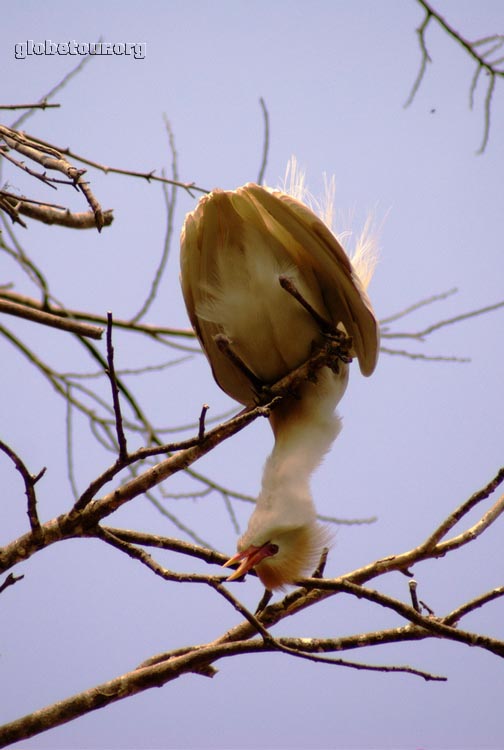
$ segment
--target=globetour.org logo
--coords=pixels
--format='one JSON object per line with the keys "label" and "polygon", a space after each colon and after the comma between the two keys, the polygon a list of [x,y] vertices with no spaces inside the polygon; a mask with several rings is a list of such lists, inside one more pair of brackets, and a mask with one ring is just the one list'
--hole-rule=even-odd
{"label": "globetour.org logo", "polygon": [[25,59],[30,56],[46,56],[54,55],[63,56],[67,55],[80,56],[92,55],[101,56],[132,56],[136,59],[146,59],[146,42],[80,42],[73,40],[62,42],[56,42],[49,40],[38,41],[27,40],[22,42],[15,43],[14,48],[15,59]]}

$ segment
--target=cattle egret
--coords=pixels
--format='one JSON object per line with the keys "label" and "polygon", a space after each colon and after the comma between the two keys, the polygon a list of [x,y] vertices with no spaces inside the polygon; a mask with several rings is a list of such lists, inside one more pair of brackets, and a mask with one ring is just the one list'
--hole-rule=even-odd
{"label": "cattle egret", "polygon": [[[181,234],[181,283],[188,314],[220,388],[246,406],[257,404],[261,387],[271,385],[309,359],[317,345],[323,345],[330,327],[351,340],[350,354],[358,359],[361,372],[368,377],[376,366],[379,343],[378,325],[365,289],[372,273],[373,261],[365,258],[371,241],[362,236],[352,263],[326,224],[306,204],[291,194],[249,183],[233,191],[215,190],[201,199],[194,211],[187,215]],[[253,568],[269,590],[290,584],[312,571],[329,536],[325,527],[317,522],[309,481],[342,427],[335,411],[348,383],[348,365],[342,362],[336,372],[325,366],[317,372],[316,382],[304,381],[294,394],[284,397],[269,415],[275,443],[264,469],[260,494],[244,535],[238,540],[237,553],[225,565],[240,564],[227,580],[238,579]]]}

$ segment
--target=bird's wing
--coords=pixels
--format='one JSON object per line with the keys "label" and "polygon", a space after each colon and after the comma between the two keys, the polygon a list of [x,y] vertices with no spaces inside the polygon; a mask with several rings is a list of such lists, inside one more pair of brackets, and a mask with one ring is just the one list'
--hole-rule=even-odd
{"label": "bird's wing", "polygon": [[[215,335],[224,334],[231,337],[229,322],[234,323],[236,317],[248,333],[252,345],[254,337],[250,335],[252,324],[242,317],[251,315],[245,300],[239,298],[239,280],[235,277],[244,271],[244,249],[246,245],[243,220],[233,207],[230,200],[230,193],[218,190],[214,191],[200,200],[195,210],[187,215],[181,234],[181,282],[184,299],[191,322],[211,366],[214,377],[221,388],[233,398],[246,405],[253,404],[256,399],[256,393],[250,379],[216,346]],[[232,346],[236,348],[236,342],[232,340]]]}
{"label": "bird's wing", "polygon": [[366,293],[342,247],[320,219],[302,203],[282,192],[273,192],[252,183],[233,191],[215,191],[201,199],[195,210],[186,217],[181,236],[181,280],[183,293],[190,319],[211,365],[215,379],[228,394],[244,404],[254,403],[256,393],[250,379],[216,346],[215,335],[223,333],[230,337],[232,347],[259,380],[270,384],[298,366],[309,356],[312,342],[317,339],[317,326],[305,310],[280,287],[278,276],[288,270],[298,289],[322,317],[330,318],[335,326],[342,325],[353,341],[353,348],[363,373],[368,376],[374,369],[378,351],[378,326]]}
{"label": "bird's wing", "polygon": [[353,340],[353,345],[362,373],[367,376],[373,373],[377,361],[379,345],[379,329],[370,300],[348,257],[336,238],[316,215],[301,202],[280,191],[271,191],[250,182],[238,191],[248,194],[261,211],[265,223],[283,244],[297,266],[311,268],[315,274],[327,309],[335,325],[342,323],[346,332]]}

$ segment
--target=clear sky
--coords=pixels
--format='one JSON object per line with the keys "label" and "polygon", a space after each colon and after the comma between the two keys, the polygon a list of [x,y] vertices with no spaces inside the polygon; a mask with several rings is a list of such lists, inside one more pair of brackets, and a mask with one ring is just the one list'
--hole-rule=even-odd
{"label": "clear sky", "polygon": [[[31,40],[145,42],[145,56],[96,57],[56,98],[62,109],[43,111],[25,123],[26,131],[109,165],[146,171],[171,166],[162,114],[170,120],[178,150],[180,179],[206,187],[234,188],[257,177],[264,137],[259,97],[267,102],[271,130],[266,182],[277,184],[292,153],[305,168],[312,193],[321,193],[324,173],[336,176],[339,227],[359,227],[372,210],[380,231],[380,261],[369,292],[380,319],[457,286],[458,293],[399,322],[394,330],[413,332],[428,324],[504,299],[503,223],[504,91],[497,81],[486,153],[476,156],[483,134],[484,75],[471,112],[467,103],[474,65],[461,48],[433,25],[426,36],[432,62],[412,106],[403,108],[418,71],[420,52],[415,31],[424,14],[415,0],[254,0],[191,0],[64,3],[27,0],[2,7],[0,27],[1,98],[4,103],[39,100],[76,63],[76,56],[15,56],[15,46]],[[23,743],[23,748],[502,748],[502,663],[482,650],[434,641],[359,653],[363,661],[410,665],[448,676],[448,683],[428,683],[408,675],[369,674],[277,656],[246,656],[222,662],[213,681],[193,674]],[[342,517],[379,516],[374,526],[338,528],[327,571],[334,576],[419,543],[451,510],[492,477],[503,463],[503,309],[436,332],[424,343],[399,340],[384,343],[424,354],[471,358],[470,364],[417,361],[383,354],[374,377],[364,380],[355,369],[341,408],[345,429],[312,483],[319,512]],[[167,585],[133,562],[93,541],[59,544],[17,568],[26,578],[2,595],[0,722],[8,721],[129,670],[154,653],[214,639],[239,620],[231,608],[207,589]],[[160,254],[165,232],[164,202],[159,186],[89,172],[104,208],[115,208],[115,223],[101,234],[30,225],[18,235],[53,282],[55,294],[70,307],[127,317],[139,309]],[[43,520],[65,511],[71,501],[65,466],[64,409],[49,387],[32,373],[8,343],[2,340],[1,438],[18,450],[32,470],[49,467],[39,491]],[[467,549],[414,570],[423,599],[440,615],[502,582],[502,523]],[[199,356],[145,383],[142,400],[160,425],[194,422],[204,401],[215,415],[231,406],[210,377],[206,360]],[[272,438],[264,421],[222,446],[195,467],[227,486],[255,495]],[[398,617],[360,602],[337,599],[276,628],[275,634],[334,636],[402,624]],[[504,4],[498,0],[435,0],[434,6],[468,39],[504,32]],[[218,498],[177,502],[176,513],[218,549],[233,553],[237,536]],[[0,456],[2,486],[0,544],[27,529],[22,487],[10,463]],[[148,322],[188,326],[178,283],[178,236],[174,236],[168,273]],[[138,500],[114,518],[113,524],[170,535],[178,532],[147,503]],[[109,462],[80,423],[77,478],[81,488]],[[23,322],[8,323],[50,359],[74,365],[65,334],[55,332],[37,339]],[[466,627],[502,638],[503,601],[467,618]],[[34,292],[1,254],[0,276],[22,292]],[[119,336],[115,353],[122,367],[143,364],[143,348],[123,350]],[[407,580],[398,574],[376,587],[408,601]],[[175,219],[175,235],[197,200],[180,192]],[[261,593],[256,580],[235,586],[246,605],[253,608]],[[19,174],[7,169],[2,177],[21,189]],[[250,505],[236,506],[241,525],[246,524]],[[187,480],[177,479],[170,491],[190,490]]]}

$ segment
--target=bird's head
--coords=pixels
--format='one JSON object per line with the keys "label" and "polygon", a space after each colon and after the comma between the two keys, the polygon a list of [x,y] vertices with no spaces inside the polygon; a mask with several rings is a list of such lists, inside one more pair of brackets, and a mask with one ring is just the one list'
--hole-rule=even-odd
{"label": "bird's head", "polygon": [[238,541],[238,552],[225,563],[225,567],[239,563],[238,568],[229,576],[228,581],[239,579],[253,568],[264,585],[269,590],[280,589],[311,573],[317,565],[323,549],[330,540],[330,535],[326,527],[316,522],[311,522],[298,527],[271,529],[268,539],[250,539],[247,533]]}

